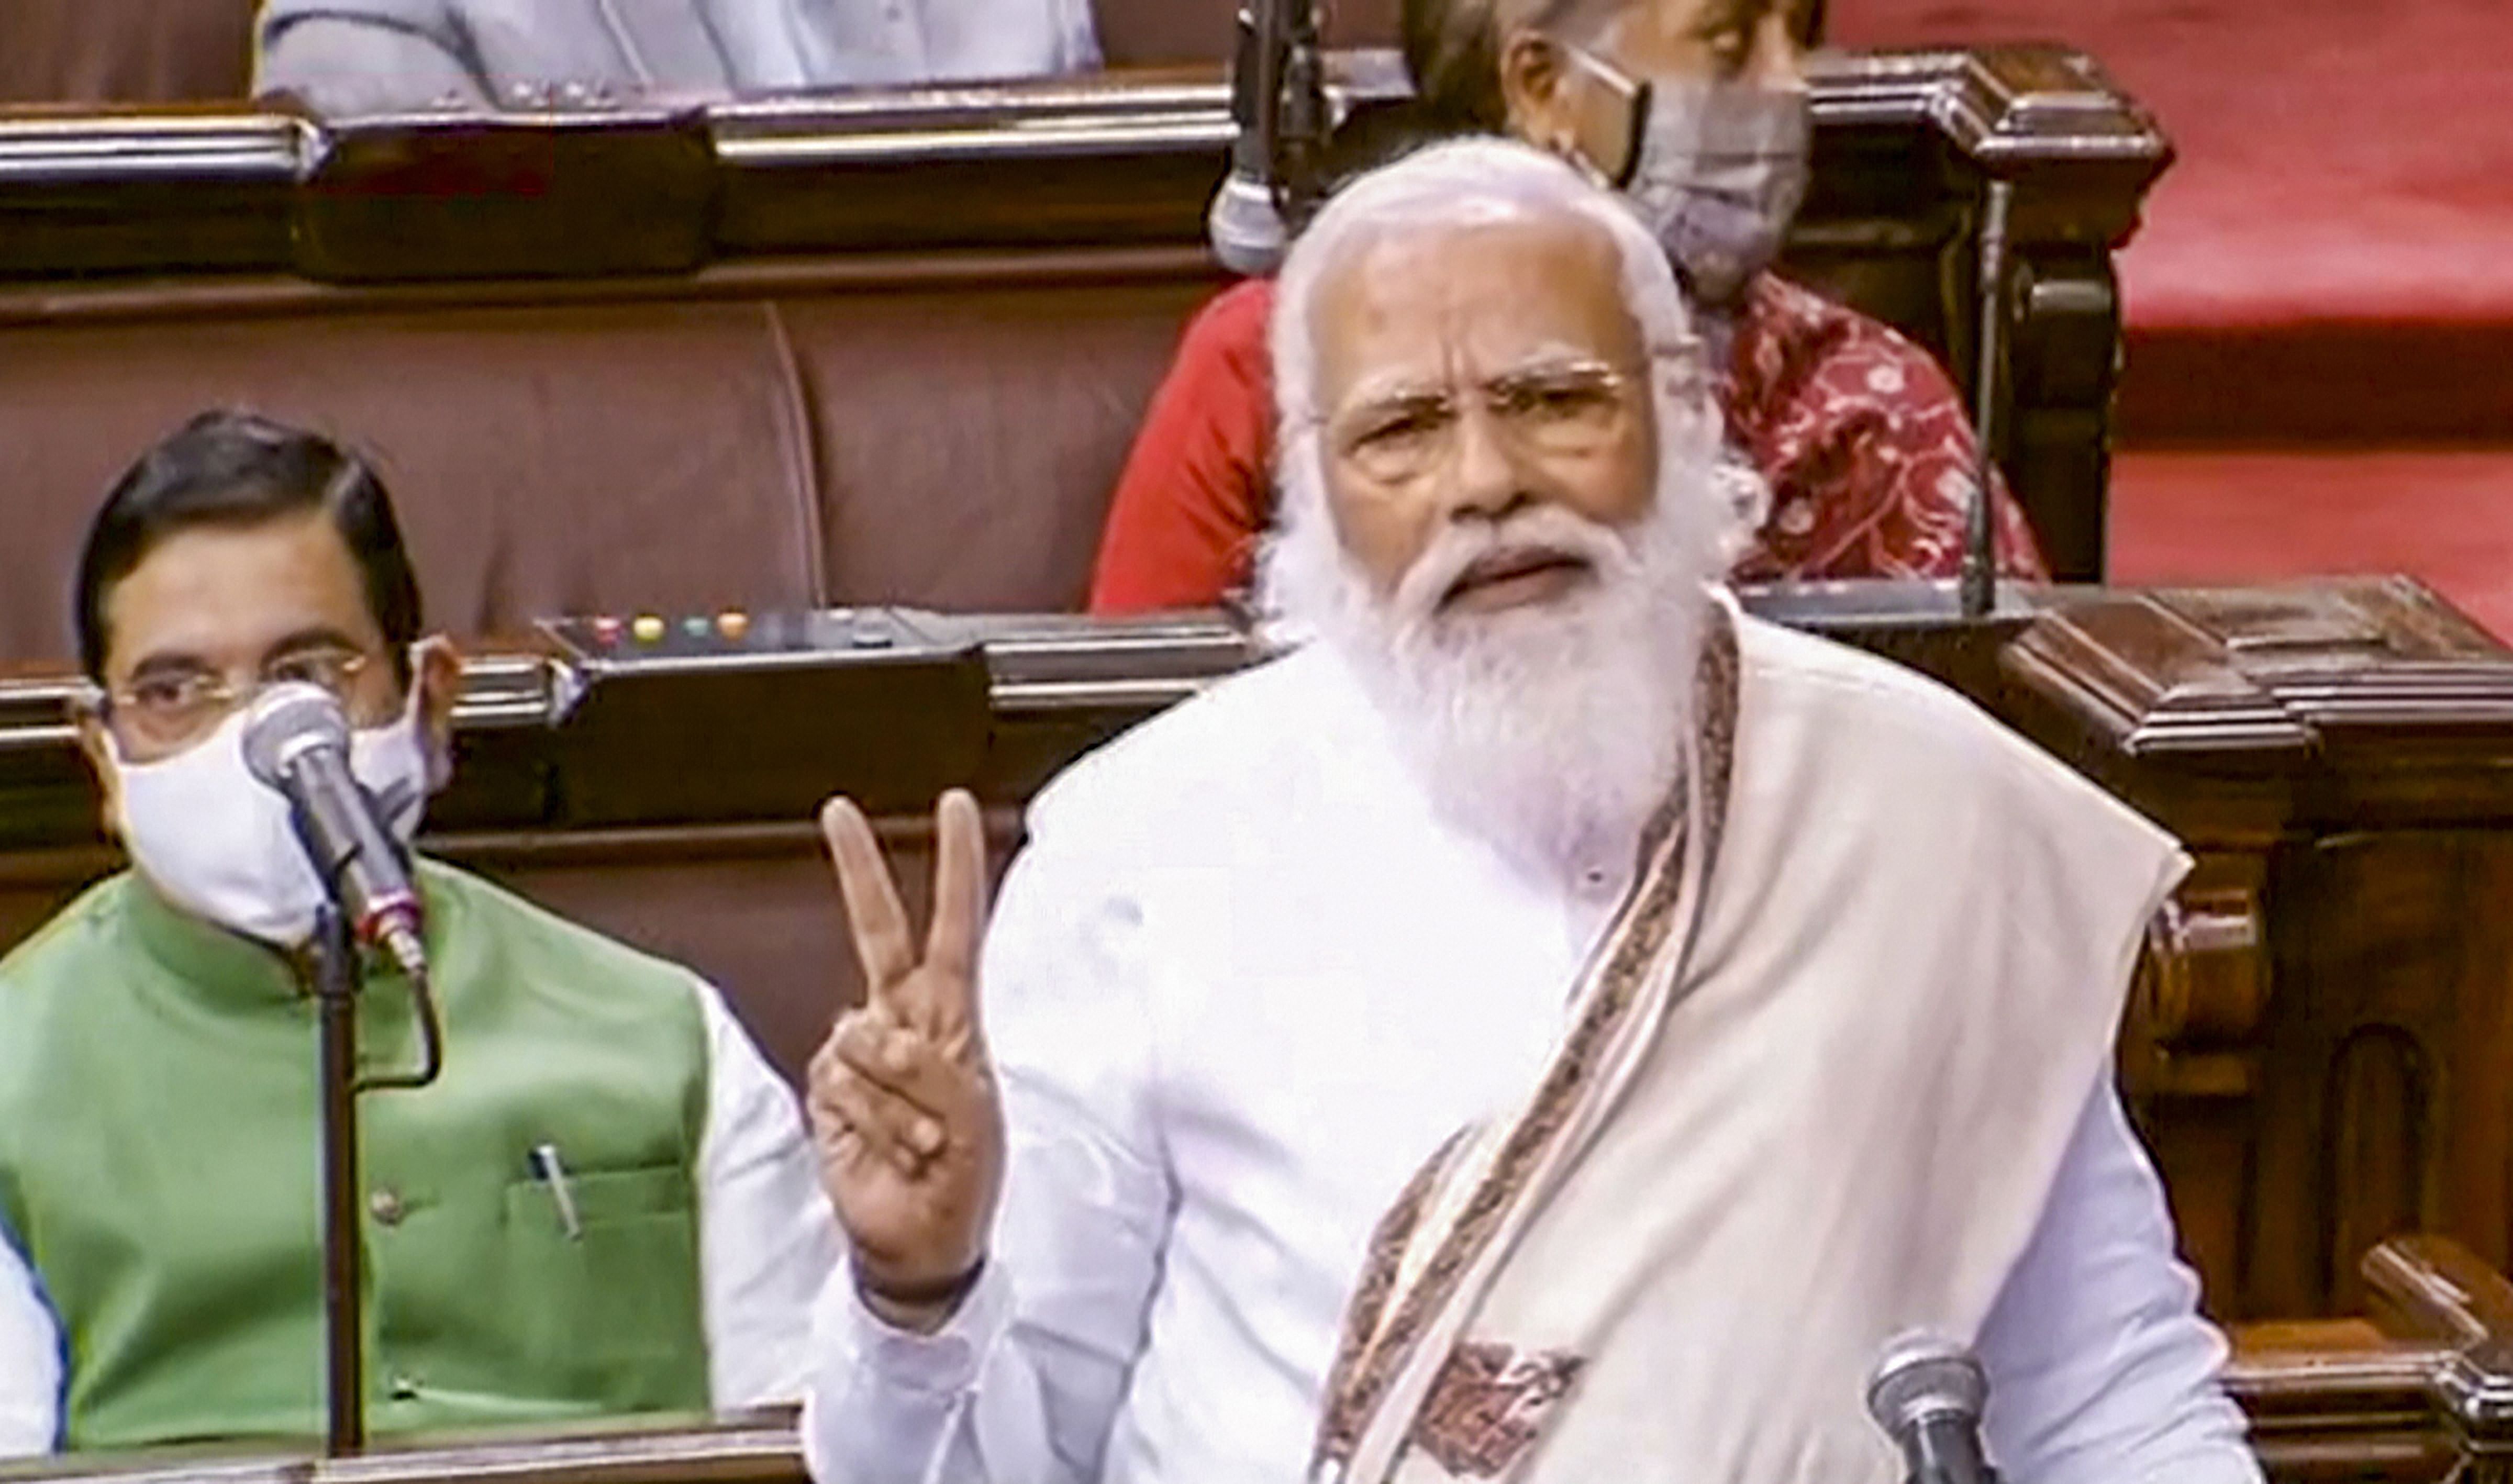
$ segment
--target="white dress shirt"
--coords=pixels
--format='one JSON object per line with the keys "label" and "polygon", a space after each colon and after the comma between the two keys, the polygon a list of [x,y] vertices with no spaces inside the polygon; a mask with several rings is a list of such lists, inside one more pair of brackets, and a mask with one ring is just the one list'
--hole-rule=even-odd
{"label": "white dress shirt", "polygon": [[769,92],[1059,75],[1096,69],[1100,58],[1089,0],[263,0],[257,30],[255,93],[292,90],[325,112],[345,116],[441,107],[533,107],[590,94],[612,98],[652,96],[683,100]]}
{"label": "white dress shirt", "polygon": [[[838,1243],[829,1207],[819,1187],[817,1161],[792,1096],[711,987],[699,984],[709,1084],[698,1167],[700,1280],[711,1399],[719,1409],[796,1399],[811,1369],[808,1313],[837,1263]],[[63,1337],[24,1262],[6,1242],[0,1242],[0,1459],[50,1452],[60,1434]]]}
{"label": "white dress shirt", "polygon": [[[1000,1072],[1012,1156],[988,1263],[969,1302],[933,1337],[894,1332],[864,1311],[842,1273],[821,1298],[805,1447],[821,1484],[1291,1484],[1304,1476],[1326,1372],[1368,1234],[1403,1183],[1452,1131],[1523,1094],[1562,1030],[1563,997],[1624,887],[1624,862],[1600,859],[1563,880],[1532,880],[1438,817],[1377,716],[1335,658],[1314,649],[1224,684],[1088,759],[1041,797],[996,908],[981,966],[988,1040]],[[2160,1184],[2106,1084],[2087,1103],[2029,1249],[2013,1270],[1981,1339],[1993,1388],[1988,1443],[2014,1484],[2253,1484],[2242,1417],[2214,1383],[2226,1346],[2195,1310],[2196,1281],[2176,1261]],[[1779,642],[1745,624],[1747,660]]]}
{"label": "white dress shirt", "polygon": [[[788,87],[796,88],[1057,75],[1096,69],[1101,62],[1090,0],[782,0],[781,20],[798,63]],[[710,0],[729,42],[744,30],[734,14],[760,8],[757,0]],[[774,81],[764,60],[746,69]],[[749,53],[763,58],[774,54],[774,47],[755,47]]]}

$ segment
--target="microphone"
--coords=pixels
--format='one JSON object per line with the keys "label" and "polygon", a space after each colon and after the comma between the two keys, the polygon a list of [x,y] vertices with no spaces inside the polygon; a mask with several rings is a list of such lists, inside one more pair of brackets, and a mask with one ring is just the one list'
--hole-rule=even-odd
{"label": "microphone", "polygon": [[1281,261],[1289,235],[1269,180],[1256,173],[1243,174],[1236,165],[1215,195],[1208,216],[1208,236],[1217,258],[1227,268],[1246,277],[1268,273]]}
{"label": "microphone", "polygon": [[1283,46],[1282,0],[1252,0],[1237,12],[1237,49],[1232,70],[1232,114],[1236,130],[1229,172],[1211,203],[1207,234],[1217,259],[1233,272],[1254,276],[1273,270],[1283,254],[1289,236],[1278,200],[1275,167],[1279,144]]}
{"label": "microphone", "polygon": [[403,855],[350,767],[349,726],[337,700],[321,688],[306,682],[282,682],[260,692],[248,710],[242,744],[249,772],[289,800],[294,827],[318,876],[359,940],[381,946],[415,983],[425,980],[426,963],[417,898]]}
{"label": "microphone", "polygon": [[1866,1397],[1869,1413],[1897,1445],[1907,1465],[1909,1484],[1997,1484],[1997,1476],[1987,1464],[1978,1429],[1988,1387],[1983,1370],[1970,1349],[1942,1337],[1915,1331],[1896,1338],[1888,1344],[1870,1377]]}

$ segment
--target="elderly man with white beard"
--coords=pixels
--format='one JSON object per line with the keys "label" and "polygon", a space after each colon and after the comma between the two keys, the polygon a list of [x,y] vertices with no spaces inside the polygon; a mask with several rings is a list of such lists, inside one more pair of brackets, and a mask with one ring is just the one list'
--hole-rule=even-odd
{"label": "elderly man with white beard", "polygon": [[1523,146],[1484,140],[1435,146],[1354,184],[1327,206],[1291,254],[1275,321],[1287,520],[1264,569],[1273,617],[1307,642],[1087,757],[1041,795],[986,933],[975,805],[944,798],[932,929],[917,944],[863,817],[840,800],[824,817],[871,992],[815,1061],[811,1098],[826,1184],[854,1252],[821,1303],[807,1451],[819,1480],[1211,1484],[1506,1478],[1551,1484],[1890,1484],[1899,1467],[1861,1409],[1863,1377],[1894,1335],[1921,1326],[1976,1345],[1992,1384],[1986,1442],[2011,1484],[2245,1484],[2257,1479],[2153,1175],[2107,1073],[2113,1028],[2143,925],[2185,866],[2174,842],[1944,690],[1887,663],[1744,618],[1708,580],[1751,502],[1720,464],[1718,414],[1665,255],[1610,198]]}

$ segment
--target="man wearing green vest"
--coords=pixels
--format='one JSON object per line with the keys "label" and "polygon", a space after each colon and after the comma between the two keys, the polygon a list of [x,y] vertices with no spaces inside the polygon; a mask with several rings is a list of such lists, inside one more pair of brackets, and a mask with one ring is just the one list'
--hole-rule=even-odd
{"label": "man wearing green vest", "polygon": [[[137,867],[97,885],[0,963],[0,1456],[244,1437],[318,1436],[324,1416],[315,1017],[304,951],[321,897],[278,795],[250,777],[239,748],[245,703],[267,683],[306,680],[337,695],[353,726],[352,767],[406,843],[446,770],[459,662],[442,638],[421,639],[419,590],[385,494],[367,466],[323,439],[245,415],[199,417],[140,460],[112,492],[90,534],[77,573],[77,634],[93,695],[80,728],[112,828]],[[741,1405],[798,1395],[808,1369],[808,1308],[835,1261],[835,1236],[793,1100],[710,987],[692,975],[562,921],[482,880],[423,860],[416,866],[447,1044],[438,1083],[362,1099],[369,1419],[377,1433]],[[416,1036],[406,984],[379,967],[363,986],[359,1034],[371,1064],[411,1065]]]}

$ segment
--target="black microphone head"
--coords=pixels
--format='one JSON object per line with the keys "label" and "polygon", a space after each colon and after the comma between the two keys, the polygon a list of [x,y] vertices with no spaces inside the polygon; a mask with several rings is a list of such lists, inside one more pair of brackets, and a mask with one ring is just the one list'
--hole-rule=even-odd
{"label": "black microphone head", "polygon": [[339,701],[321,687],[301,680],[272,684],[256,697],[248,710],[241,743],[248,770],[262,783],[277,787],[295,759],[307,749],[328,746],[347,752],[350,730]]}
{"label": "black microphone head", "polygon": [[1986,1401],[1988,1384],[1978,1360],[1968,1347],[1937,1335],[1916,1331],[1900,1335],[1888,1344],[1870,1377],[1866,1397],[1869,1413],[1886,1432],[1899,1439],[1924,1419],[1949,1416],[1976,1425]]}

